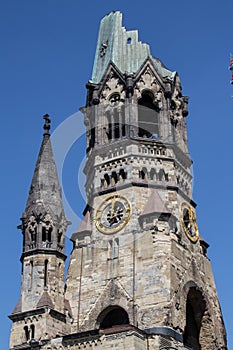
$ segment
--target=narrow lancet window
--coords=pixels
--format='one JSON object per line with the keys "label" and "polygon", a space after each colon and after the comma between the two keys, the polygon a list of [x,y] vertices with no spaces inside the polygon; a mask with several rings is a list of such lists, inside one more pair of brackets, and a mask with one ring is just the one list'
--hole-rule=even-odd
{"label": "narrow lancet window", "polygon": [[47,287],[48,279],[48,260],[45,260],[44,265],[44,287]]}

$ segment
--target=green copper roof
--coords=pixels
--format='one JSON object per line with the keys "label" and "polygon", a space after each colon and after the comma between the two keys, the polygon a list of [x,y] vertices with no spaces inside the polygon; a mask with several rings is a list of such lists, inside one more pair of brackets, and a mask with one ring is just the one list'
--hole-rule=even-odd
{"label": "green copper roof", "polygon": [[136,73],[140,67],[147,58],[150,57],[159,73],[164,77],[168,76],[173,79],[174,74],[163,66],[161,62],[157,59],[152,57],[150,53],[150,49],[149,45],[138,40],[138,30],[127,31],[122,25],[122,13],[118,12],[112,12],[104,17],[101,22],[100,27],[94,64],[92,76],[92,83],[99,83],[103,76],[110,61],[112,61],[122,73],[128,72],[129,73]]}

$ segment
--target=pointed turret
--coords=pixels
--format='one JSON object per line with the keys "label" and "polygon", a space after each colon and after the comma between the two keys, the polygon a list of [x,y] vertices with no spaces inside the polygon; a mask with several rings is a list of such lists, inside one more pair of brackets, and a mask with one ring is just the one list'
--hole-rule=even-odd
{"label": "pointed turret", "polygon": [[[13,322],[11,341],[11,348],[24,343],[29,343],[37,339],[44,339],[48,337],[53,337],[67,332],[67,318],[65,309],[64,288],[64,263],[66,258],[65,251],[65,234],[68,222],[65,217],[62,203],[61,188],[59,182],[50,139],[50,119],[47,113],[44,117],[45,121],[43,138],[38,157],[29,193],[25,211],[22,218],[22,225],[18,226],[22,230],[23,238],[23,250],[21,258],[22,266],[22,280],[20,301],[15,308],[10,316]],[[37,319],[36,323],[33,321]]]}
{"label": "pointed turret", "polygon": [[26,215],[30,215],[34,212],[36,212],[42,208],[48,212],[52,217],[58,221],[65,221],[65,217],[63,207],[61,195],[61,190],[58,178],[57,171],[51,144],[49,131],[50,129],[50,120],[48,115],[45,115],[44,133],[43,138],[34,173],[30,189],[25,212]]}
{"label": "pointed turret", "polygon": [[44,133],[42,142],[35,168],[33,177],[29,193],[25,211],[22,218],[23,225],[21,227],[25,236],[24,243],[24,252],[33,249],[44,248],[57,249],[60,251],[64,252],[64,241],[63,237],[67,226],[67,222],[64,213],[61,194],[61,189],[58,178],[57,171],[50,139],[50,120],[47,114],[44,117],[45,121],[44,128]]}

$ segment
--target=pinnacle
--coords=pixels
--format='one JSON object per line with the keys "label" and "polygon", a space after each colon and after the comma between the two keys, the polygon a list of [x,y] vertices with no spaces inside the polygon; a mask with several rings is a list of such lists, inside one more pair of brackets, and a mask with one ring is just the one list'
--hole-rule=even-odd
{"label": "pinnacle", "polygon": [[53,219],[57,219],[58,220],[65,217],[64,214],[61,195],[61,190],[58,178],[57,171],[52,148],[49,131],[50,129],[50,119],[47,114],[43,117],[45,120],[44,129],[44,133],[42,142],[37,160],[31,185],[28,197],[26,208],[26,216],[30,216],[34,212],[38,213],[47,212],[51,215]]}

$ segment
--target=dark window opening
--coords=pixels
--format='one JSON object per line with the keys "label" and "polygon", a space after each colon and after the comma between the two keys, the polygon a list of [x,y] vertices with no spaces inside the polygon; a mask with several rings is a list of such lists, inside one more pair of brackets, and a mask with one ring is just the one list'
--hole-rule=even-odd
{"label": "dark window opening", "polygon": [[108,174],[105,174],[104,177],[104,187],[108,187],[110,184],[110,178]]}
{"label": "dark window opening", "polygon": [[157,138],[159,134],[159,111],[155,104],[153,102],[153,95],[151,92],[147,91],[143,93],[142,92],[142,97],[139,99],[138,104],[138,136],[140,137],[153,138]]}
{"label": "dark window opening", "polygon": [[34,339],[35,337],[35,325],[32,324],[30,328],[31,328],[31,339]]}
{"label": "dark window opening", "polygon": [[47,287],[48,273],[48,260],[45,260],[44,265],[44,287]]}
{"label": "dark window opening", "polygon": [[119,123],[115,123],[114,126],[114,138],[117,139],[120,137],[120,127]]}
{"label": "dark window opening", "polygon": [[116,172],[112,172],[111,179],[112,185],[114,186],[118,181],[117,173]]}
{"label": "dark window opening", "polygon": [[119,93],[113,93],[109,98],[109,105],[107,115],[108,123],[108,127],[106,131],[105,132],[109,140],[119,139],[120,138],[125,137],[125,120],[123,104],[121,101],[121,98]]}
{"label": "dark window opening", "polygon": [[141,180],[146,180],[147,178],[147,171],[144,167],[143,169],[139,171],[139,178],[143,179]]}
{"label": "dark window opening", "polygon": [[108,308],[102,311],[103,312],[99,315],[98,320],[100,324],[100,328],[103,329],[110,328],[117,325],[129,324],[129,318],[127,312],[122,308],[118,306],[112,306]]}
{"label": "dark window opening", "polygon": [[90,136],[89,147],[92,148],[94,147],[95,143],[95,128],[92,128],[91,131]]}
{"label": "dark window opening", "polygon": [[26,327],[25,325],[24,330],[25,336],[25,340],[28,341],[30,337],[30,333],[27,325]]}
{"label": "dark window opening", "polygon": [[87,148],[86,152],[88,153],[92,148],[94,148],[96,137],[96,132],[94,127],[91,127],[90,122],[87,126],[87,136],[88,134],[87,141]]}
{"label": "dark window opening", "polygon": [[200,291],[195,288],[196,287],[191,287],[189,291],[187,296],[186,307],[186,323],[184,335],[184,344],[190,347],[194,350],[201,350],[200,339],[199,340],[200,335],[200,331],[202,326],[203,316],[206,308],[206,304]]}
{"label": "dark window opening", "polygon": [[132,40],[130,37],[127,39],[127,44],[131,44]]}
{"label": "dark window opening", "polygon": [[150,172],[150,179],[152,180],[156,180],[156,174],[155,169],[152,168]]}
{"label": "dark window opening", "polygon": [[119,172],[119,179],[121,180],[125,180],[127,178],[127,174],[122,168]]}
{"label": "dark window opening", "polygon": [[62,236],[62,231],[58,230],[57,233],[57,240],[58,244],[61,244]]}
{"label": "dark window opening", "polygon": [[52,231],[52,228],[49,228],[48,231],[48,235],[47,236],[48,242],[52,242],[51,241],[52,236],[51,238]]}
{"label": "dark window opening", "polygon": [[109,140],[113,139],[112,138],[113,130],[112,123],[109,123],[108,126],[108,131],[107,135]]}
{"label": "dark window opening", "polygon": [[45,242],[46,240],[46,228],[44,227],[42,227],[42,241]]}
{"label": "dark window opening", "polygon": [[52,238],[52,228],[50,227],[49,229],[45,227],[42,227],[42,241],[44,242],[49,241],[47,242],[51,242]]}
{"label": "dark window opening", "polygon": [[35,243],[36,243],[37,237],[37,228],[35,227],[33,232],[31,232],[31,241]]}

